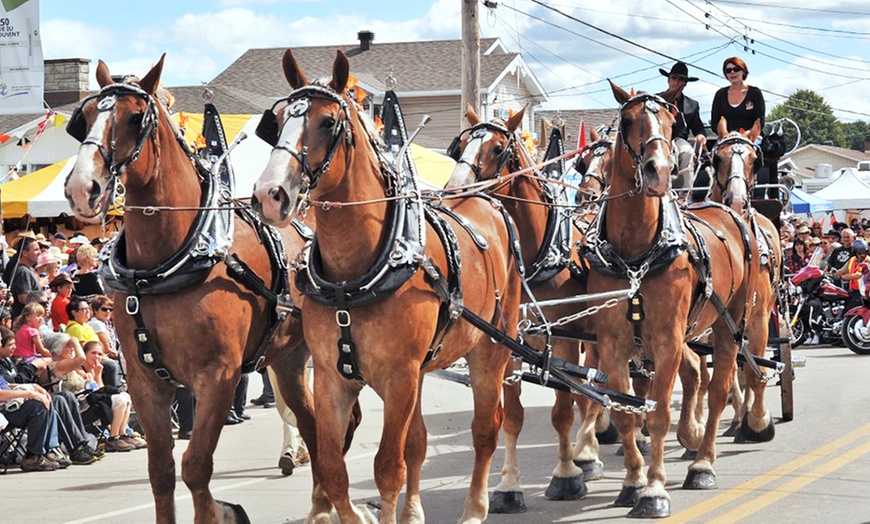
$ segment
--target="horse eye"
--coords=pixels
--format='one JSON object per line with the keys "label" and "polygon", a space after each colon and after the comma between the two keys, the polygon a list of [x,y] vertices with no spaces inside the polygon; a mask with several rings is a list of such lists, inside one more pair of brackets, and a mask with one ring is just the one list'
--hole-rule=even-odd
{"label": "horse eye", "polygon": [[325,117],[324,117],[321,123],[321,128],[330,129],[332,129],[335,125],[336,121],[333,117],[329,116]]}
{"label": "horse eye", "polygon": [[493,152],[494,150],[495,155],[501,155],[504,151],[505,150],[503,146],[501,145],[496,145],[498,146],[495,146]]}
{"label": "horse eye", "polygon": [[135,127],[137,127],[141,126],[144,115],[144,113],[136,113],[130,116],[130,124]]}
{"label": "horse eye", "polygon": [[628,129],[632,123],[631,119],[627,118],[623,118],[620,123],[620,127],[623,129]]}

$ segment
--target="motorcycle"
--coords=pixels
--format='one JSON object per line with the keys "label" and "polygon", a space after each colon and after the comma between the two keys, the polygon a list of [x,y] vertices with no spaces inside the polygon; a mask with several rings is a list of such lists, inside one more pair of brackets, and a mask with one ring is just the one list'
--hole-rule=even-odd
{"label": "motorcycle", "polygon": [[870,277],[870,272],[867,264],[861,264],[860,267],[864,276],[859,280],[859,288],[862,298],[862,305],[852,308],[845,313],[845,318],[842,328],[842,337],[848,348],[856,354],[865,355],[870,355],[870,283],[867,282]]}
{"label": "motorcycle", "polygon": [[842,333],[849,292],[833,284],[831,277],[816,266],[807,265],[791,277],[788,291],[792,321],[791,330],[792,346],[796,347],[804,343],[814,335],[818,336],[819,342],[835,345],[843,345]]}

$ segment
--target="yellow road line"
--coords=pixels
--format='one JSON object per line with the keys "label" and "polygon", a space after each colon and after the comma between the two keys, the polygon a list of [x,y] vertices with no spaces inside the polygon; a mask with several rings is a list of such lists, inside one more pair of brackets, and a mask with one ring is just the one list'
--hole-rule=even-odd
{"label": "yellow road line", "polygon": [[753,500],[742,504],[733,510],[710,521],[719,524],[728,524],[737,522],[757,512],[850,463],[865,454],[870,452],[870,441],[826,462],[807,473],[799,476],[785,483],[780,487],[760,495]]}
{"label": "yellow road line", "polygon": [[782,465],[765,474],[760,475],[705,501],[674,515],[669,519],[667,523],[686,522],[706,514],[743,496],[751,494],[756,490],[798,469],[835,452],[843,447],[860,438],[870,434],[870,424],[867,424],[834,441],[804,455],[788,463]]}

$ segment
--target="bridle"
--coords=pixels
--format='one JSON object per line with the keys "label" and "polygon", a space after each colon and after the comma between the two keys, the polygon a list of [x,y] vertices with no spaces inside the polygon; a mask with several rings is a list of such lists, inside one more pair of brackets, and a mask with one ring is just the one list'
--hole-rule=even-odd
{"label": "bridle", "polygon": [[623,146],[632,158],[634,168],[638,172],[644,155],[646,146],[656,141],[662,141],[671,146],[671,140],[659,133],[652,133],[645,141],[643,138],[643,128],[645,119],[640,118],[641,131],[639,137],[636,153],[632,147],[626,135],[626,127],[622,125],[622,115],[628,108],[638,103],[643,103],[643,111],[651,113],[655,117],[659,124],[659,130],[663,127],[659,113],[663,105],[669,109],[672,114],[679,114],[676,106],[668,102],[658,95],[645,93],[640,93],[623,103],[620,108],[620,118],[619,135]]}
{"label": "bridle", "polygon": [[[288,152],[300,165],[302,172],[302,188],[300,195],[306,194],[316,187],[323,174],[328,170],[340,144],[344,142],[349,149],[354,143],[349,105],[345,100],[331,89],[317,85],[308,85],[295,90],[287,97],[276,102],[271,109],[265,112],[256,130],[257,136],[273,146],[273,150],[278,149]],[[338,104],[340,109],[339,115],[331,129],[331,137],[324,160],[315,168],[309,163],[308,122],[312,99],[326,100]],[[283,133],[278,134],[277,119],[275,107],[286,102],[284,130],[289,119],[302,118],[302,146],[300,151]],[[350,154],[345,154],[345,173],[350,169]]]}
{"label": "bridle", "polygon": [[516,151],[516,140],[514,134],[505,127],[491,122],[483,122],[464,130],[456,137],[447,149],[448,156],[452,158],[459,164],[467,164],[475,175],[475,182],[482,181],[482,176],[483,160],[478,152],[475,165],[463,157],[459,148],[464,135],[468,135],[467,149],[470,142],[474,140],[481,140],[481,147],[486,137],[489,132],[498,132],[508,136],[508,144],[498,157],[498,161],[493,176],[497,176],[506,166],[511,159],[514,158]]}
{"label": "bridle", "polygon": [[[712,156],[716,159],[720,148],[727,146],[731,146],[731,168],[729,176],[722,183],[718,175],[718,168],[714,178],[716,186],[724,197],[727,193],[727,189],[733,179],[740,179],[744,182],[748,194],[752,188],[750,183],[745,174],[746,159],[744,155],[748,154],[750,148],[755,148],[752,141],[740,134],[732,134],[718,141],[712,152]],[[737,168],[736,159],[739,159],[741,169]]]}
{"label": "bridle", "polygon": [[[591,150],[592,158],[588,163],[584,161],[582,156],[578,157],[578,161],[583,161],[585,168],[580,180],[580,188],[583,194],[587,196],[590,202],[594,202],[602,196],[607,185],[603,176],[593,171],[593,167],[603,164],[603,158],[612,144],[607,138],[602,138],[589,146],[589,150]],[[600,190],[597,194],[586,190],[585,185],[588,179],[596,181],[600,186]]]}
{"label": "bridle", "polygon": [[[146,140],[151,136],[157,151],[157,129],[158,109],[153,96],[133,84],[116,83],[103,87],[100,92],[84,99],[81,104],[74,112],[67,127],[67,132],[83,145],[91,144],[97,147],[112,176],[116,179],[124,173],[131,163],[138,159]],[[134,96],[143,100],[146,105],[135,146],[128,157],[120,161],[116,161],[117,100],[121,96]],[[96,111],[101,112],[111,111],[110,126],[110,136],[108,149],[103,142],[87,134],[87,124],[84,118],[83,108],[90,102],[96,99]]]}

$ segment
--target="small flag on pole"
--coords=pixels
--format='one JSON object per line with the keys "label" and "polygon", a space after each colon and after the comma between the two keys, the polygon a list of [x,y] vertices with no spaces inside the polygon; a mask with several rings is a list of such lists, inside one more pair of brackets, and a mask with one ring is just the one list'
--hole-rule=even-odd
{"label": "small flag on pole", "polygon": [[581,120],[579,131],[578,142],[578,149],[583,149],[586,145],[586,139],[585,124],[583,120]]}

